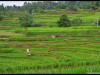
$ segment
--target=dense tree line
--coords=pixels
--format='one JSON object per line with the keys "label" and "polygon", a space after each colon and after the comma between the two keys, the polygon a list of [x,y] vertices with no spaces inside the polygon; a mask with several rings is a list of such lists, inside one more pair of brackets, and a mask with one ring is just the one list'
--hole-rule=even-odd
{"label": "dense tree line", "polygon": [[0,4],[0,11],[4,12],[7,11],[27,11],[31,13],[32,13],[33,10],[54,10],[61,9],[72,10],[76,11],[76,8],[83,9],[93,9],[91,8],[95,9],[95,5],[99,7],[100,7],[100,1],[37,1],[33,2],[24,2],[23,6],[18,6],[14,5],[12,6],[8,6],[4,7],[3,3],[1,6]]}

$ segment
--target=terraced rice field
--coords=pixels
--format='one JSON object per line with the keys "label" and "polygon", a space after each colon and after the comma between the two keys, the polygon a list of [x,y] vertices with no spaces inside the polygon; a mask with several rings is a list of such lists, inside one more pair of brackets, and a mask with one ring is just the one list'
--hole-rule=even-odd
{"label": "terraced rice field", "polygon": [[[3,74],[26,74],[74,74],[76,73],[81,74],[100,73],[100,27],[98,26],[80,26],[64,28],[55,27],[49,28],[51,27],[36,27],[38,28],[32,27],[28,28],[28,31],[26,35],[24,33],[23,35],[24,31],[22,28],[18,28],[18,27],[13,29],[13,27],[8,27],[5,25],[7,27],[6,29],[2,27],[0,30],[0,73]],[[30,50],[32,54],[33,55],[29,56],[26,54],[26,49],[30,49]],[[3,24],[3,23],[4,22],[0,23]]]}

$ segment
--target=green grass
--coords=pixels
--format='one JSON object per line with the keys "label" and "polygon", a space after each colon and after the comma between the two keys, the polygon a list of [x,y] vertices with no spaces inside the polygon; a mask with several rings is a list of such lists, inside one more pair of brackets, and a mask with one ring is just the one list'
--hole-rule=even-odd
{"label": "green grass", "polygon": [[[96,13],[95,15],[88,13],[83,13],[79,14],[75,14],[73,15],[69,14],[69,18],[72,19],[76,17],[79,17],[83,19],[85,25],[83,26],[76,26],[64,28],[62,27],[57,27],[56,21],[58,20],[61,15],[45,15],[35,14],[34,17],[34,22],[43,22],[45,25],[41,27],[29,27],[27,32],[25,35],[24,28],[19,27],[19,25],[17,21],[17,17],[13,17],[12,19],[8,18],[8,21],[6,17],[3,21],[0,22],[0,73],[3,74],[83,74],[100,73],[100,31],[100,27],[98,26],[93,26],[91,23],[91,21],[96,19],[97,15]],[[32,54],[32,56],[27,56],[26,51],[27,48],[29,48]],[[52,38],[52,35],[57,36],[54,38]],[[54,27],[49,27],[52,26]]]}

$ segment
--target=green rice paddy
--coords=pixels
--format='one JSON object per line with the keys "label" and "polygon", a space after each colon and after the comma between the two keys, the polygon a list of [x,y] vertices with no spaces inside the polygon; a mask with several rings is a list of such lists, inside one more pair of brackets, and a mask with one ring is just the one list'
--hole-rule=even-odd
{"label": "green rice paddy", "polygon": [[[92,21],[96,20],[96,17],[100,15],[96,14],[94,15],[91,13],[82,13],[80,14],[69,14],[69,16],[70,20],[76,17],[79,17],[84,20],[82,21],[84,22],[83,25],[79,26],[67,27],[65,28],[61,27],[57,27],[57,21],[61,15],[62,14],[56,15],[49,15],[33,14],[34,18],[33,20],[35,23],[40,22],[44,24],[42,27],[29,27],[27,32],[28,33],[24,34],[24,28],[19,27],[18,21],[18,17],[9,18],[5,18],[4,20],[0,22],[0,74],[92,74],[99,73],[100,75],[100,27],[98,26],[94,26],[92,23]],[[29,56],[26,54],[26,49],[30,49],[30,50],[32,54],[33,55]],[[55,36],[55,38],[52,38],[52,36]]]}

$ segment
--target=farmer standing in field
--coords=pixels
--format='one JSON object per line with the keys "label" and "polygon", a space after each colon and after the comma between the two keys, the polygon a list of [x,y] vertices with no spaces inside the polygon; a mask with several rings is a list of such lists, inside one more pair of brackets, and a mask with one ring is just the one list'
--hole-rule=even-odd
{"label": "farmer standing in field", "polygon": [[27,49],[27,55],[30,56],[31,54],[29,49]]}

